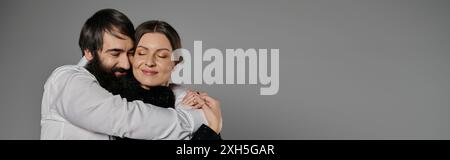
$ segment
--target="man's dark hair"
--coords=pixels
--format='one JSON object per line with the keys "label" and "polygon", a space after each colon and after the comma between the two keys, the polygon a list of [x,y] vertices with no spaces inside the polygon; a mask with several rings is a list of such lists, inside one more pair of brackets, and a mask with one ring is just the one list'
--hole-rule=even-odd
{"label": "man's dark hair", "polygon": [[92,53],[95,58],[97,55],[97,51],[101,50],[103,45],[103,35],[106,31],[117,38],[124,39],[114,32],[118,32],[129,37],[130,39],[134,40],[134,27],[132,23],[127,16],[120,12],[114,9],[102,9],[89,18],[85,23],[82,28],[79,39],[79,45],[83,56],[86,49]]}

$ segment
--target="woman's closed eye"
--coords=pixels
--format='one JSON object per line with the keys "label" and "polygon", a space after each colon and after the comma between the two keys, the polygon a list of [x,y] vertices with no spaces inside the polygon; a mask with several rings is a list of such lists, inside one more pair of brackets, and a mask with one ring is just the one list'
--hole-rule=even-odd
{"label": "woman's closed eye", "polygon": [[157,53],[157,56],[160,58],[168,58],[170,54],[170,52],[166,51],[161,51]]}
{"label": "woman's closed eye", "polygon": [[139,50],[138,52],[137,50],[137,55],[144,55],[148,54],[144,51]]}

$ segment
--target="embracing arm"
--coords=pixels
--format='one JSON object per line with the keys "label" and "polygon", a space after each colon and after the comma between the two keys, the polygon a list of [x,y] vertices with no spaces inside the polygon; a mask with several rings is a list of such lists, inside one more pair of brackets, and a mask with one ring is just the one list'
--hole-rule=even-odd
{"label": "embracing arm", "polygon": [[211,97],[206,93],[196,93],[188,91],[183,90],[181,96],[177,96],[177,106],[181,105],[190,106],[194,108],[200,108],[203,110],[206,120],[207,118],[207,123],[201,125],[201,126],[192,136],[191,140],[221,140],[220,132],[222,128],[222,118],[220,106],[220,102],[217,100]]}
{"label": "embracing arm", "polygon": [[201,110],[184,107],[173,109],[162,108],[149,104],[145,104],[141,101],[135,101],[129,102],[119,96],[114,96],[99,85],[95,78],[91,75],[74,72],[76,73],[64,74],[56,77],[53,81],[60,92],[56,107],[57,112],[73,124],[77,126],[93,132],[122,137],[126,137],[138,139],[185,139],[190,136],[206,121]]}

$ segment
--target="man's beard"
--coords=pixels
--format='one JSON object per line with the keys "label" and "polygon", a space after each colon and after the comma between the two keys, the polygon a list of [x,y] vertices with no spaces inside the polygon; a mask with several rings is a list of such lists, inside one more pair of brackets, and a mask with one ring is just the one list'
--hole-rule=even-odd
{"label": "man's beard", "polygon": [[[160,107],[167,108],[174,108],[175,102],[175,96],[173,92],[170,87],[164,86],[153,86],[151,90],[147,90],[141,87],[139,81],[137,81],[133,75],[131,70],[126,70],[118,68],[114,68],[109,71],[102,66],[98,58],[95,58],[87,64],[85,68],[96,77],[101,87],[103,87],[114,95],[119,95],[123,98],[125,98],[129,101],[140,100],[145,103],[149,103]],[[128,73],[124,76],[118,77],[114,76],[114,72],[120,72],[123,71]]]}
{"label": "man's beard", "polygon": [[[109,70],[104,67],[103,67],[98,57],[96,55],[85,67],[89,72],[95,76],[101,86],[110,92],[115,95],[120,93],[124,88],[124,86],[128,83],[126,77],[130,75],[130,71],[128,71],[122,68],[112,68],[112,69],[108,71]],[[116,77],[114,73],[116,72],[127,72],[127,75],[119,77]]]}

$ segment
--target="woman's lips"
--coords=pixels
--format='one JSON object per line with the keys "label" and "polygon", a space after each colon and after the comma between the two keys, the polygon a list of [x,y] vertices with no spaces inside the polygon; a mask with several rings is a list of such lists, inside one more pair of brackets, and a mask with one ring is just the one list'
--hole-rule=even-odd
{"label": "woman's lips", "polygon": [[141,69],[142,73],[145,75],[152,76],[157,74],[158,72],[154,70],[146,69]]}

